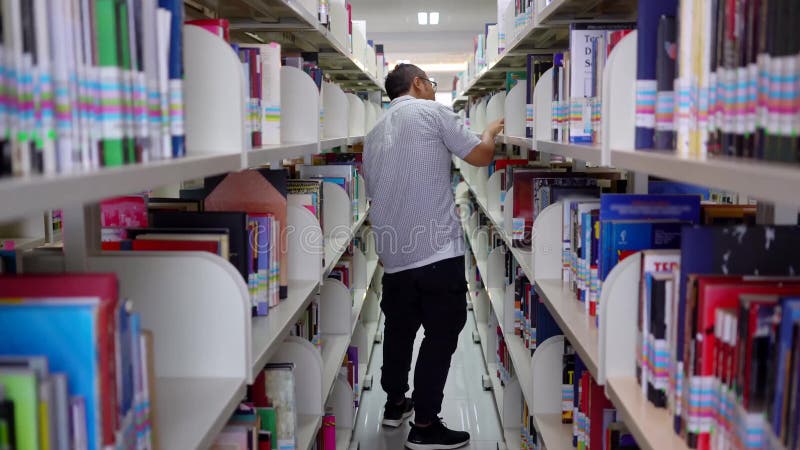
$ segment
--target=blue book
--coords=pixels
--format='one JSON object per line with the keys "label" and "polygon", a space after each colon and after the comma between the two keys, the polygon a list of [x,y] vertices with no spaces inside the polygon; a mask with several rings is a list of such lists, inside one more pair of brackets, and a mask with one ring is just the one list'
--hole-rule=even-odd
{"label": "blue book", "polygon": [[652,149],[654,145],[654,139],[656,118],[657,76],[656,76],[658,48],[658,27],[661,16],[676,16],[678,0],[639,0],[637,11],[637,57],[636,114],[635,149]]}
{"label": "blue book", "polygon": [[[700,195],[657,195],[635,194],[609,194],[601,196],[600,217],[600,252],[599,271],[600,281],[604,280],[606,276],[615,265],[618,258],[614,259],[611,242],[611,223],[617,221],[631,222],[635,221],[650,222],[682,222],[692,224],[699,223],[701,210],[700,203]],[[676,248],[674,247],[642,247],[637,250],[651,248]]]}
{"label": "blue book", "polygon": [[45,298],[29,301],[23,299],[10,302],[0,302],[0,354],[16,356],[39,355],[47,357],[52,372],[64,372],[68,378],[68,392],[71,397],[78,396],[85,398],[88,449],[97,449],[102,447],[102,437],[100,409],[100,372],[97,355],[100,353],[98,332],[99,328],[98,317],[100,298],[77,298],[69,302],[61,299],[49,303]]}
{"label": "blue book", "polygon": [[600,280],[604,281],[615,265],[623,258],[632,252],[651,249],[675,249],[680,248],[681,232],[685,222],[658,222],[636,221],[632,222],[624,221],[609,221],[602,232],[606,233],[601,237],[601,257],[599,271]]}
{"label": "blue book", "polygon": [[535,328],[537,348],[539,346],[549,338],[563,334],[546,306],[541,300],[538,294],[534,289],[531,295],[535,295],[536,309],[536,330]]}
{"label": "blue book", "polygon": [[778,331],[777,354],[775,361],[777,365],[776,374],[774,385],[775,390],[771,413],[769,414],[771,425],[776,436],[781,436],[783,424],[784,410],[789,405],[784,405],[784,400],[789,393],[785,391],[789,385],[788,380],[790,368],[788,362],[792,352],[793,336],[793,329],[795,325],[800,324],[800,298],[783,298],[781,301],[781,320]]}
{"label": "blue book", "polygon": [[[687,281],[689,274],[716,274],[778,276],[795,276],[800,265],[800,226],[788,226],[736,225],[734,226],[687,226],[682,230],[678,313],[677,322],[677,355],[678,373],[682,373],[686,309]],[[681,416],[674,416],[674,426],[677,433],[683,428]]]}
{"label": "blue book", "polygon": [[184,75],[182,38],[184,18],[183,0],[158,0],[159,7],[170,11],[171,15],[169,53],[168,57],[169,65],[168,70],[169,80],[169,96],[170,126],[173,158],[185,157],[185,143],[183,97],[183,79]]}
{"label": "blue book", "polygon": [[258,244],[257,255],[257,315],[262,316],[268,315],[269,305],[269,293],[267,288],[270,268],[269,261],[270,255],[269,250],[270,244],[271,222],[270,217],[264,216],[259,216],[255,218],[258,223],[257,246]]}
{"label": "blue book", "polygon": [[650,180],[648,183],[648,190],[649,194],[691,195],[700,195],[702,200],[709,200],[711,196],[711,189],[709,188],[680,182],[663,180]]}

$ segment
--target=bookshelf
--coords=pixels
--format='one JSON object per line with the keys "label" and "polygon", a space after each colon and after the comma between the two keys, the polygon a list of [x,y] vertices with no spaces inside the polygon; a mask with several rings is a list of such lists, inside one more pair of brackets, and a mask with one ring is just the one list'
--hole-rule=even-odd
{"label": "bookshelf", "polygon": [[[229,19],[231,23],[231,33],[241,42],[251,42],[268,41],[261,35],[277,32],[281,32],[291,36],[284,45],[290,51],[316,51],[320,53],[319,66],[331,75],[338,84],[358,90],[383,90],[383,85],[376,72],[344,45],[347,29],[343,30],[344,36],[338,26],[341,21],[335,21],[346,13],[342,4],[342,11],[337,10],[338,4],[330,3],[331,29],[319,23],[313,2],[309,5],[297,0],[240,0],[221,2],[212,2],[205,0],[199,0],[210,8],[217,10],[217,17]],[[256,21],[250,18],[255,16],[270,18],[269,22]]]}

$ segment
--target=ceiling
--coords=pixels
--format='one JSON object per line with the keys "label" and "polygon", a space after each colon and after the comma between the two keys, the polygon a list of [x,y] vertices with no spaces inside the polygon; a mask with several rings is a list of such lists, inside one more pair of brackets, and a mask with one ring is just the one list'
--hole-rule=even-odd
{"label": "ceiling", "polygon": [[[354,19],[367,21],[367,38],[384,44],[387,59],[391,64],[398,60],[408,60],[412,63],[420,65],[447,63],[464,63],[473,51],[473,39],[483,28],[486,23],[496,23],[497,11],[497,3],[493,0],[351,0]],[[440,92],[451,90],[452,79],[459,70],[437,72],[430,71],[429,75],[441,83]],[[418,25],[417,13],[421,11],[427,12],[436,11],[440,13],[439,25]]]}

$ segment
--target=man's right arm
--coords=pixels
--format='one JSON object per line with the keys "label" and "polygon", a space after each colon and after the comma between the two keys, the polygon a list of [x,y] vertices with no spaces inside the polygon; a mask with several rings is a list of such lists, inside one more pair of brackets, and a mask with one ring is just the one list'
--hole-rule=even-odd
{"label": "man's right arm", "polygon": [[495,137],[503,130],[504,124],[504,119],[500,119],[489,124],[481,136],[481,142],[463,159],[468,163],[474,166],[481,167],[488,166],[492,161],[494,157],[495,145]]}

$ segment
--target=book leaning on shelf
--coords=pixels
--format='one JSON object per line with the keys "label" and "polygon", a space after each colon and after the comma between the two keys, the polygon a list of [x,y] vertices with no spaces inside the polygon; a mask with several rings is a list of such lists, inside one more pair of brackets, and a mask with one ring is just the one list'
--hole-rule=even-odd
{"label": "book leaning on shelf", "polygon": [[81,274],[77,275],[25,275],[0,277],[0,428],[7,432],[1,434],[10,448],[29,449],[84,449],[99,450],[108,446],[124,449],[157,448],[154,414],[153,336],[142,328],[139,316],[127,301],[119,301],[116,276],[106,274]]}
{"label": "book leaning on shelf", "polygon": [[3,66],[8,75],[0,80],[3,93],[0,121],[3,137],[0,143],[0,176],[13,175],[71,173],[107,166],[116,166],[184,156],[182,38],[183,4],[176,0],[97,0],[93,2],[31,0],[11,0],[3,6],[3,31],[0,35],[0,45],[5,56]]}
{"label": "book leaning on shelf", "polygon": [[220,432],[211,448],[218,450],[234,449],[239,450],[292,450],[296,448],[297,417],[295,396],[294,367],[293,363],[270,363],[260,371],[253,384],[249,386],[246,399],[239,407],[224,429]]}

